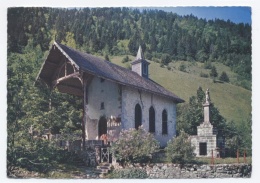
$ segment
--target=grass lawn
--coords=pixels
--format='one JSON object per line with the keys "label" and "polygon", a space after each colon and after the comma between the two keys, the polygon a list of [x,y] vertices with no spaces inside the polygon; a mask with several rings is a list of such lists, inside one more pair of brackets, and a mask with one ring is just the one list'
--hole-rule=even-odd
{"label": "grass lawn", "polygon": [[[232,158],[228,157],[230,158],[214,158],[214,164],[234,164],[238,163],[238,162],[237,158]],[[211,164],[211,158],[205,158],[207,157],[203,158],[201,157],[199,158],[195,158],[195,161],[205,164]],[[252,162],[252,157],[246,157],[245,163],[247,163],[251,164]],[[239,157],[239,163],[244,163],[244,159],[243,157]]]}

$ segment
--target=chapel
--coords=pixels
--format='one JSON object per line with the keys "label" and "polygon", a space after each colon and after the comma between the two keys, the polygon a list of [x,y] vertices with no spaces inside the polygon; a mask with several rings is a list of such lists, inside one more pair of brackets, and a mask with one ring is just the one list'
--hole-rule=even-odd
{"label": "chapel", "polygon": [[138,128],[141,126],[146,130],[154,134],[155,138],[159,141],[161,147],[165,147],[168,141],[176,135],[176,105],[185,101],[183,100],[154,81],[149,76],[149,63],[144,57],[141,46],[139,48],[136,57],[131,63],[131,70],[124,68],[95,56],[85,53],[79,51],[54,41],[48,55],[41,68],[37,78],[47,84],[51,89],[56,88],[61,92],[82,97],[84,101],[84,112],[82,125],[84,130],[83,139],[83,145],[88,141],[102,140],[102,136],[106,136],[107,141],[111,142],[117,139],[122,129]]}

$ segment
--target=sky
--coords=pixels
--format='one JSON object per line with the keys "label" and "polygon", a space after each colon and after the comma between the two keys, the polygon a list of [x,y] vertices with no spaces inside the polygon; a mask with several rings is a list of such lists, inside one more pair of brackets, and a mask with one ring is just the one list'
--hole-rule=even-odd
{"label": "sky", "polygon": [[[207,7],[153,7],[148,7],[148,9],[156,9],[163,10],[163,11],[176,13],[179,15],[188,15],[192,14],[197,17],[209,20],[213,19],[214,20],[216,18],[226,20],[230,19],[229,20],[235,23],[246,23],[251,24],[251,9],[250,7],[242,6],[236,7],[232,6],[228,7],[227,6],[223,7],[216,7],[211,6]],[[144,9],[146,8],[142,8],[140,9]]]}

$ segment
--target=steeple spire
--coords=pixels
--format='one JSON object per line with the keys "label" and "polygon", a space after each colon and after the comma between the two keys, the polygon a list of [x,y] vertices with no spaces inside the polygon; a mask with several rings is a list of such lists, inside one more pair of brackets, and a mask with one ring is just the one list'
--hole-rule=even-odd
{"label": "steeple spire", "polygon": [[144,60],[144,56],[142,50],[141,45],[139,45],[138,54],[137,52],[136,60]]}

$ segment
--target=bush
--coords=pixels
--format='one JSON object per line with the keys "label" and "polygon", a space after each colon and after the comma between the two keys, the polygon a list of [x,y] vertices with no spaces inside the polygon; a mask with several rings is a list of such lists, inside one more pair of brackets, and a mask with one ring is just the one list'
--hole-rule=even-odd
{"label": "bush", "polygon": [[188,135],[185,132],[181,131],[179,136],[175,138],[174,138],[167,143],[166,152],[167,159],[172,162],[182,164],[182,165],[186,163],[192,162],[193,158],[194,160],[195,154],[192,152],[194,151],[194,147],[192,145]]}
{"label": "bush", "polygon": [[15,147],[8,144],[7,153],[7,175],[10,176],[13,174],[13,170],[17,169],[18,167],[23,168],[29,171],[34,171],[42,173],[45,173],[49,171],[52,166],[58,162],[63,163],[69,160],[70,154],[66,151],[61,150],[60,148],[56,147],[54,143],[49,143],[51,142],[41,139],[33,139],[30,144],[23,146],[17,146]]}
{"label": "bush", "polygon": [[123,130],[120,132],[119,139],[112,144],[111,147],[111,151],[114,155],[117,160],[122,161],[127,163],[142,162],[146,162],[151,159],[152,154],[158,151],[159,147],[159,143],[155,140],[154,136],[150,133],[146,131],[141,127],[140,126],[138,130],[135,129]]}
{"label": "bush", "polygon": [[208,74],[201,72],[200,75],[200,77],[208,78],[210,76]]}
{"label": "bush", "polygon": [[146,171],[141,169],[133,168],[130,168],[126,169],[120,169],[114,170],[110,175],[109,173],[109,178],[126,178],[130,179],[137,178],[141,179],[148,178]]}
{"label": "bush", "polygon": [[179,67],[179,70],[183,72],[186,72],[186,65],[182,63]]}
{"label": "bush", "polygon": [[129,58],[127,55],[126,58],[125,56],[121,62],[124,63],[125,63],[131,60]]}

